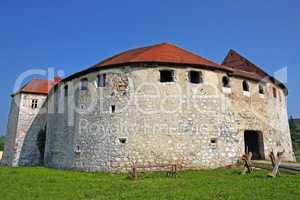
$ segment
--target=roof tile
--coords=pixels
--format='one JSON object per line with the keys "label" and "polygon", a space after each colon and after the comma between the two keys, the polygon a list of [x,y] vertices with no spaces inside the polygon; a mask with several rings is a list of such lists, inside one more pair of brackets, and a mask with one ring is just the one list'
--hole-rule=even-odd
{"label": "roof tile", "polygon": [[140,48],[132,49],[116,55],[105,60],[95,65],[94,67],[101,67],[122,64],[130,63],[149,62],[176,63],[177,64],[187,64],[202,65],[216,67],[218,68],[222,66],[214,62],[183,49],[176,46],[172,44],[166,43],[162,43],[160,44],[154,45]]}

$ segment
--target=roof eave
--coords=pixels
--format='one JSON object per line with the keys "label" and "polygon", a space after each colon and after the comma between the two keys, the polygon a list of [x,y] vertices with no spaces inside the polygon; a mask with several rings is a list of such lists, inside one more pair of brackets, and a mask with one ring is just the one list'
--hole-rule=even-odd
{"label": "roof eave", "polygon": [[209,69],[215,69],[222,70],[227,72],[231,72],[232,70],[229,68],[225,66],[217,66],[202,64],[184,63],[177,63],[167,62],[149,61],[145,61],[141,62],[135,62],[117,63],[118,64],[100,66],[94,65],[93,66],[89,68],[76,73],[69,76],[63,79],[62,82],[66,82],[79,77],[79,76],[83,76],[89,73],[103,69],[118,67],[120,66],[133,65],[144,63],[145,64],[163,64],[181,66],[179,65],[184,65],[197,67]]}

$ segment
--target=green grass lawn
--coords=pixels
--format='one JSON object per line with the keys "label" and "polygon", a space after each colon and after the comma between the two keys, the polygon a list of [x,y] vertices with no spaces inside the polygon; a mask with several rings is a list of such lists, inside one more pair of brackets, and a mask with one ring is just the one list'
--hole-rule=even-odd
{"label": "green grass lawn", "polygon": [[195,199],[212,199],[216,200],[221,199],[249,199],[253,200],[270,199],[278,199],[283,200],[291,199],[296,200],[300,198],[300,176],[285,174],[277,178],[268,178],[265,170],[255,171],[252,175],[241,176],[238,169],[223,169],[204,171],[192,171],[180,172],[177,178],[173,178],[167,177],[165,172],[149,173],[140,176],[138,180],[134,181],[128,179],[126,174],[89,173],[57,170],[42,168],[2,168],[0,170],[0,199],[3,200],[12,199],[10,200],[43,199],[84,200],[85,199],[148,199],[186,199],[190,200]]}

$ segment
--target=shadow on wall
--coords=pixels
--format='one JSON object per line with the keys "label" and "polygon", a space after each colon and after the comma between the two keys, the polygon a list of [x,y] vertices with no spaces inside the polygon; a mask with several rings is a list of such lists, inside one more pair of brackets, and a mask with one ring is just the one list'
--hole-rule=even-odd
{"label": "shadow on wall", "polygon": [[[46,125],[47,121],[47,113],[38,113],[36,117],[34,119],[32,123],[25,136],[20,154],[18,165],[21,166],[32,166],[43,165],[43,156],[40,155],[40,151],[39,149],[37,139],[38,141],[38,136],[41,131],[41,130],[45,130]],[[44,105],[40,108],[46,108],[44,107],[48,105],[45,102]]]}

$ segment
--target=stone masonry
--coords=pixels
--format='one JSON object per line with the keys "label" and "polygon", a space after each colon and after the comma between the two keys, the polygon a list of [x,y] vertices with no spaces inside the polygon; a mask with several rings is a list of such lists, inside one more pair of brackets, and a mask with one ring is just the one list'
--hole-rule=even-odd
{"label": "stone masonry", "polygon": [[[11,166],[28,166],[44,164],[48,167],[89,171],[124,172],[135,162],[146,170],[162,170],[173,164],[178,164],[184,169],[199,169],[216,168],[236,164],[249,146],[255,150],[260,159],[268,159],[271,151],[284,151],[284,161],[295,161],[289,128],[287,112],[287,90],[271,78],[259,81],[253,77],[258,70],[260,75],[265,74],[254,67],[254,72],[240,72],[237,68],[218,65],[172,45],[166,43],[129,51],[126,55],[120,54],[100,63],[98,68],[94,67],[76,74],[56,83],[47,94],[21,92],[13,96],[10,110],[5,147],[2,163]],[[46,130],[45,153],[41,157],[37,144],[37,137],[40,130]],[[163,82],[161,78],[163,70],[172,75],[172,81]],[[190,77],[192,71],[201,76],[201,81],[193,84]],[[119,62],[123,55],[126,58],[130,57],[129,61]],[[257,139],[246,139],[253,136],[257,134]],[[150,58],[156,61],[149,62]],[[138,60],[128,64],[134,59]],[[108,62],[107,66],[102,63]],[[224,81],[228,80],[227,86]]]}
{"label": "stone masonry", "polygon": [[[235,164],[240,158],[244,152],[244,131],[249,130],[260,131],[263,135],[265,159],[272,149],[276,151],[286,150],[285,159],[290,161],[294,160],[288,124],[288,119],[286,109],[286,100],[281,89],[277,88],[281,98],[273,98],[271,89],[275,86],[268,82],[265,95],[258,94],[258,83],[250,81],[250,94],[244,94],[242,88],[242,79],[232,78],[232,87],[229,93],[222,86],[221,80],[225,73],[194,68],[161,66],[155,67],[131,67],[127,66],[116,69],[109,69],[86,75],[89,82],[89,90],[82,91],[77,87],[82,77],[60,85],[60,92],[53,94],[57,98],[51,98],[58,112],[48,119],[46,160],[49,167],[71,168],[90,171],[126,171],[133,160],[150,170],[151,166],[163,166],[173,164],[180,164],[184,168],[191,169],[214,168]],[[170,83],[160,83],[159,78],[160,69],[171,69],[175,71],[177,81]],[[204,82],[200,84],[188,83],[187,74],[190,70],[201,71],[204,76]],[[107,83],[106,87],[96,87],[98,73],[106,73]],[[68,96],[63,94],[63,88],[68,85]],[[115,106],[115,113],[110,109]],[[57,100],[60,96],[61,100]]]}

